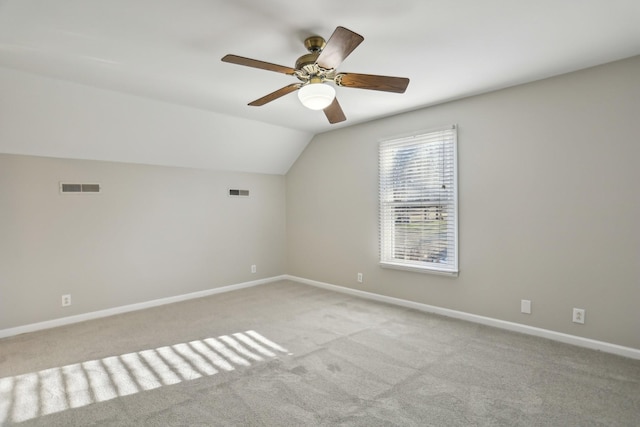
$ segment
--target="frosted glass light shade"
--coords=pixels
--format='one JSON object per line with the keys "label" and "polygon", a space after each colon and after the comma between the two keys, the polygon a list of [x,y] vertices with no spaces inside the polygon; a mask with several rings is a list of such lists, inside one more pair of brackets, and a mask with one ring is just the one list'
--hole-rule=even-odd
{"label": "frosted glass light shade", "polygon": [[310,83],[301,87],[298,91],[298,96],[302,104],[306,107],[313,110],[322,110],[330,105],[333,101],[335,97],[335,89],[329,85],[321,83]]}

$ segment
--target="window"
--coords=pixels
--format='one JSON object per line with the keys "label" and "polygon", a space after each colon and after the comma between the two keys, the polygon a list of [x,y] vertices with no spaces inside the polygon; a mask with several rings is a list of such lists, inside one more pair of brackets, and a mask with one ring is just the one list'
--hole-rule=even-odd
{"label": "window", "polygon": [[389,267],[456,275],[458,271],[457,218],[457,133],[455,127],[380,142],[379,153],[380,241],[380,262],[383,267]]}

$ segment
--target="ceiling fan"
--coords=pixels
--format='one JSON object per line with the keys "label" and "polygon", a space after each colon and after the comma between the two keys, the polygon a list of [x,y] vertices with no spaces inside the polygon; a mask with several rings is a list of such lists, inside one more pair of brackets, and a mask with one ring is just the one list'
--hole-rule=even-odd
{"label": "ceiling fan", "polygon": [[338,26],[327,42],[321,36],[311,36],[303,42],[309,53],[298,58],[294,68],[229,54],[223,57],[221,61],[296,76],[302,82],[288,85],[254,101],[247,105],[254,106],[262,106],[294,91],[298,91],[298,96],[303,105],[314,110],[323,110],[330,123],[338,123],[346,120],[343,110],[335,97],[335,89],[325,82],[332,82],[339,86],[399,93],[404,93],[409,83],[409,78],[352,73],[339,73],[335,70],[344,60],[364,39],[361,35],[342,27]]}

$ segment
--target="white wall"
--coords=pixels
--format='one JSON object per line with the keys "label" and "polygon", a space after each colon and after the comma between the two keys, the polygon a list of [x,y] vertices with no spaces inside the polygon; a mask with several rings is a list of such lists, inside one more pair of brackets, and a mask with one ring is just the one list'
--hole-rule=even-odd
{"label": "white wall", "polygon": [[[199,170],[95,161],[71,160],[0,154],[0,330],[58,318],[215,288],[285,274],[285,176]],[[58,185],[60,181],[72,182],[101,183],[103,191],[99,194],[60,195]],[[250,189],[249,198],[232,198],[227,195],[228,188]],[[72,307],[61,308],[62,294],[72,294]],[[250,274],[251,264],[257,264],[257,274]]]}
{"label": "white wall", "polygon": [[[640,349],[640,190],[640,78],[640,56],[622,61],[327,133],[316,137],[287,174],[287,273],[314,280],[626,346]],[[382,138],[452,124],[459,125],[460,276],[456,278],[384,269],[378,267],[377,198],[377,144]],[[583,326],[571,322],[572,307],[586,308],[586,322]],[[532,299],[533,314],[520,314],[520,299]],[[364,284],[356,283],[356,272],[364,272]]]}

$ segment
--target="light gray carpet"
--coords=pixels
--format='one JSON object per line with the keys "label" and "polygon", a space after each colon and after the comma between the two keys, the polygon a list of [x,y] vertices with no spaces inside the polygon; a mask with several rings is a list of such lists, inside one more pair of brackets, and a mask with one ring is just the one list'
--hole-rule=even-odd
{"label": "light gray carpet", "polygon": [[0,424],[32,426],[303,426],[307,425],[390,426],[640,426],[640,362],[612,355],[357,298],[286,281],[243,290],[0,340]]}

